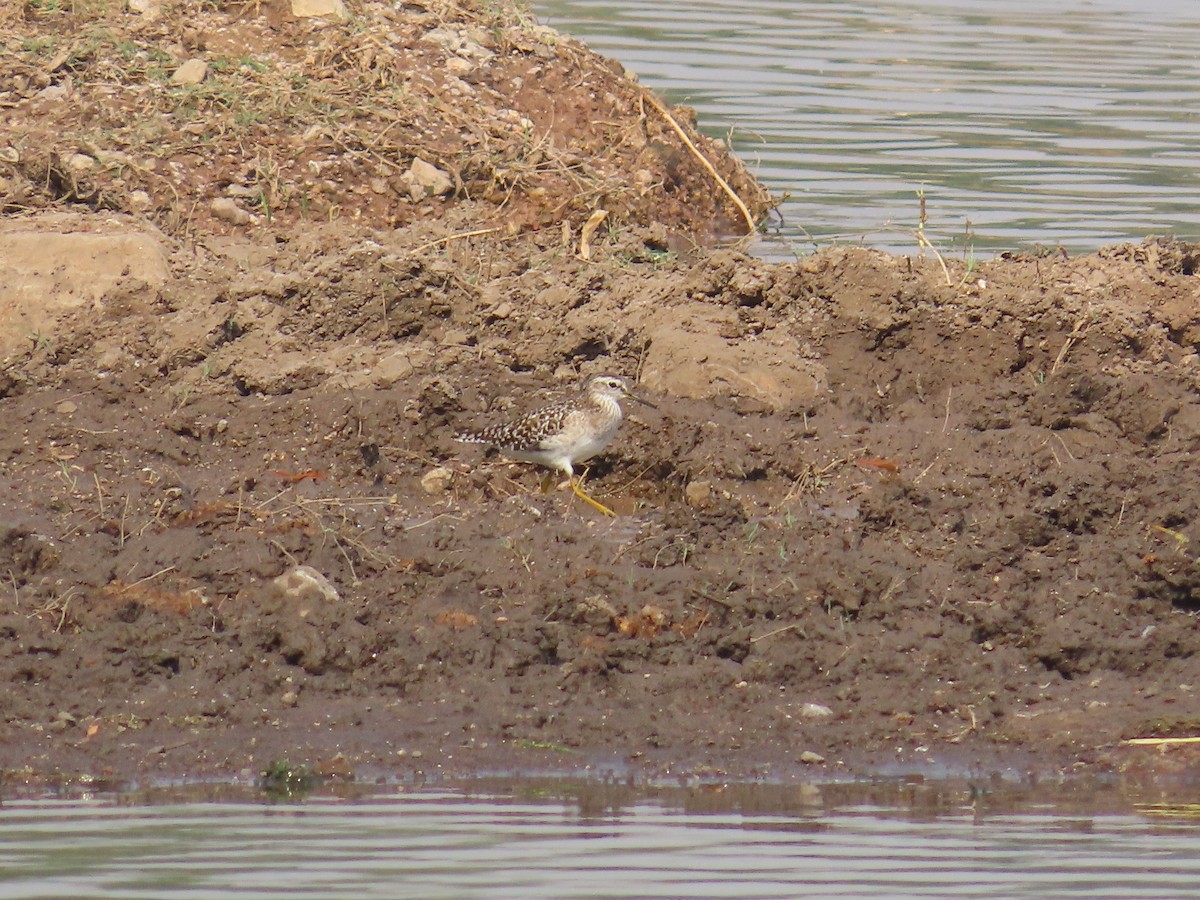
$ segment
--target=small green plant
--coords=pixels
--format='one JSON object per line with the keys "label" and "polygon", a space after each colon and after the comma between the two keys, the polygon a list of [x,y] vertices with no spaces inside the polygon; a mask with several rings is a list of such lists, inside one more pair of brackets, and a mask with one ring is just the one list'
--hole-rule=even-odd
{"label": "small green plant", "polygon": [[974,251],[974,235],[972,223],[966,219],[964,229],[963,244],[966,269],[959,283],[959,287],[963,287],[971,280],[977,266],[977,260]]}
{"label": "small green plant", "polygon": [[531,560],[532,554],[530,551],[519,549],[512,538],[506,536],[499,540],[500,545],[513,554],[528,572],[532,572]]}
{"label": "small green plant", "polygon": [[28,0],[28,8],[30,12],[41,15],[65,14],[70,11],[70,5],[69,0]]}
{"label": "small green plant", "polygon": [[272,762],[261,774],[259,781],[259,789],[274,800],[287,800],[302,799],[323,783],[324,778],[304,765],[294,765],[285,759]]}
{"label": "small green plant", "polygon": [[24,39],[20,44],[22,52],[36,56],[47,56],[53,53],[57,46],[57,41],[54,37],[42,36],[37,36]]}

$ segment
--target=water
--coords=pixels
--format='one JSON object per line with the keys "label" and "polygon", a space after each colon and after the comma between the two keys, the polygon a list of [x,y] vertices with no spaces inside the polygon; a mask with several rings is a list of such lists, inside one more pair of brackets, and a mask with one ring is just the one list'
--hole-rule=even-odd
{"label": "water", "polygon": [[920,190],[926,195],[929,234],[941,248],[990,252],[1041,245],[1079,252],[1153,233],[1200,237],[1200,4],[1192,0],[794,0],[541,0],[533,5],[541,19],[625,64],[670,100],[694,105],[706,134],[732,137],[732,146],[775,195],[791,194],[782,207],[783,225],[758,250],[774,259],[834,241],[855,241],[905,254],[915,251]]}
{"label": "water", "polygon": [[1113,786],[990,786],[984,794],[966,784],[708,785],[669,789],[542,781],[497,782],[440,789],[383,787],[291,803],[197,801],[189,792],[6,801],[0,809],[0,898],[86,897],[105,898],[484,898],[714,897],[732,898],[851,897],[1193,897],[1200,880],[1200,806],[1153,797],[1141,804]]}

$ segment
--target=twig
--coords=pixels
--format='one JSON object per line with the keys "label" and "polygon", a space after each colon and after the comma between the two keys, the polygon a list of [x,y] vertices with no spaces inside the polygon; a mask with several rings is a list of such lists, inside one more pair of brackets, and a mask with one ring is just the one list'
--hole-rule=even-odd
{"label": "twig", "polygon": [[791,630],[799,630],[801,633],[801,637],[808,638],[803,629],[801,623],[797,622],[786,626],[781,627],[757,637],[749,638],[752,644]]}
{"label": "twig", "polygon": [[124,505],[119,525],[119,548],[123,548],[126,540],[127,535],[126,524],[128,517],[130,505],[130,497],[126,492]]}
{"label": "twig", "polygon": [[970,725],[957,734],[946,739],[950,743],[959,743],[969,735],[977,730],[977,720],[974,709],[972,705],[967,705],[966,707],[971,719]]}
{"label": "twig", "polygon": [[1083,337],[1090,326],[1090,319],[1086,317],[1078,319],[1067,337],[1050,370],[1048,377],[1052,377],[1063,363],[1073,346]]}
{"label": "twig", "polygon": [[490,228],[458,233],[434,240],[418,246],[408,252],[414,255],[432,247],[455,240],[494,233],[502,230],[500,226]]}
{"label": "twig", "polygon": [[1190,737],[1139,738],[1127,739],[1121,742],[1126,745],[1149,746],[1159,746],[1181,744],[1191,744],[1200,743],[1200,736],[1188,736]]}
{"label": "twig", "polygon": [[277,548],[294,566],[298,566],[299,564],[298,560],[278,541],[274,539],[270,539],[269,542]]}
{"label": "twig", "polygon": [[694,144],[678,123],[658,100],[647,92],[643,97],[667,122],[675,131],[686,146],[719,185],[739,210],[746,221],[750,234],[757,233],[757,225],[746,205]]}
{"label": "twig", "polygon": [[925,227],[927,220],[927,207],[923,184],[917,192],[919,203],[919,211],[918,226],[915,234],[919,249],[923,251],[928,248],[935,255],[941,267],[948,286],[954,286],[944,260],[941,254],[925,235]]}
{"label": "twig", "polygon": [[135,582],[132,582],[129,587],[135,586],[151,580],[170,572],[176,569],[176,566],[172,565],[161,569],[153,574],[144,577]]}

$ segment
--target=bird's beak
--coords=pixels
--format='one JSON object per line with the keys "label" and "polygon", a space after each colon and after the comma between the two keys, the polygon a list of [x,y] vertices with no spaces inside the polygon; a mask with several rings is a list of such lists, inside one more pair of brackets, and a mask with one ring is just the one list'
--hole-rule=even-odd
{"label": "bird's beak", "polygon": [[625,394],[629,399],[654,409],[658,409],[657,405],[646,399],[633,393],[630,391],[626,390]]}

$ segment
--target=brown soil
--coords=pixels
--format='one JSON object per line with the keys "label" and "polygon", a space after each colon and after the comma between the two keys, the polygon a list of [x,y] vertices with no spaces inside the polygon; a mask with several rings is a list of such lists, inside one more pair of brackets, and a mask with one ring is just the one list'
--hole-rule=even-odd
{"label": "brown soil", "polygon": [[[351,21],[295,19],[285,4],[149,3],[147,14],[31,1],[2,23],[5,147],[1,165],[0,430],[0,765],[11,777],[254,772],[284,758],[332,773],[640,766],[742,774],[923,764],[1118,767],[1143,763],[1121,739],[1200,730],[1199,536],[1200,249],[1155,239],[1082,257],[1010,257],[979,263],[833,247],[786,265],[704,245],[740,216],[662,114],[616,66],[494,4],[355,4]],[[563,492],[539,493],[540,472],[452,441],[455,430],[528,410],[598,371],[630,376],[658,409],[635,407],[586,483],[621,515],[608,520]],[[765,199],[741,169],[674,115],[757,216]],[[405,174],[416,156],[450,175],[449,193],[424,197]],[[190,55],[210,62],[204,83],[171,87],[171,73]],[[610,213],[580,258],[584,224],[597,208]]]}

